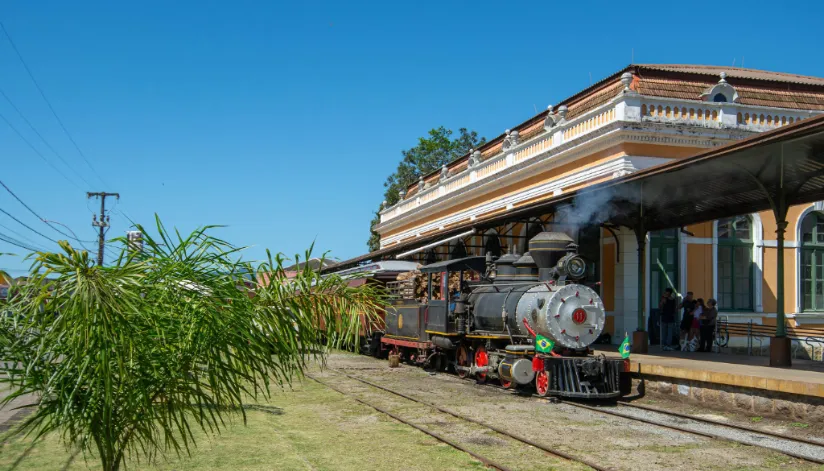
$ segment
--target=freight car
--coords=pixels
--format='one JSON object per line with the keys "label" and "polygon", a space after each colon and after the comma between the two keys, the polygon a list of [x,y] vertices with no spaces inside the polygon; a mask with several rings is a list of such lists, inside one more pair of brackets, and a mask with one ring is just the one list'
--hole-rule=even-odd
{"label": "freight car", "polygon": [[[534,384],[538,395],[589,398],[614,398],[629,394],[631,386],[628,360],[593,355],[589,347],[603,331],[605,322],[604,306],[597,292],[582,282],[587,270],[587,262],[577,254],[577,247],[568,235],[558,232],[542,232],[529,241],[529,251],[523,255],[508,254],[496,259],[490,257],[466,257],[423,266],[420,271],[427,281],[425,299],[416,299],[408,281],[387,284],[393,296],[392,307],[386,312],[385,333],[380,339],[383,351],[390,350],[407,361],[444,370],[449,368],[462,377],[472,376],[480,383],[495,378],[506,388]],[[453,272],[459,272],[460,289],[450,293],[447,280]],[[467,273],[473,273],[477,281],[465,281]]]}

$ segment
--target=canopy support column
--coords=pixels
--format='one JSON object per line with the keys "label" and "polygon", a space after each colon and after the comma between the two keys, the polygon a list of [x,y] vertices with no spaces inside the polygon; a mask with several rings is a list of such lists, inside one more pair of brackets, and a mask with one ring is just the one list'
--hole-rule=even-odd
{"label": "canopy support column", "polygon": [[791,340],[786,335],[785,298],[785,285],[784,246],[785,234],[788,223],[786,219],[788,209],[787,205],[786,190],[784,184],[784,167],[783,146],[778,162],[780,174],[777,197],[773,209],[777,225],[777,286],[776,333],[770,344],[770,366],[781,367],[791,367]]}
{"label": "canopy support column", "polygon": [[634,353],[647,353],[649,341],[648,332],[646,331],[645,308],[645,268],[646,264],[645,253],[646,237],[647,233],[644,221],[643,192],[643,185],[641,189],[639,207],[639,215],[634,230],[636,237],[638,254],[637,256],[638,264],[637,271],[638,277],[637,281],[638,289],[637,312],[637,328],[633,335],[631,351]]}

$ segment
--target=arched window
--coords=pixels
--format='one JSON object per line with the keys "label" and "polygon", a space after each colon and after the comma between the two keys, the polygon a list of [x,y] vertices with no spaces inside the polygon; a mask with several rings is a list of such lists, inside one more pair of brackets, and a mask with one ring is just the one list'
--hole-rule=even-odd
{"label": "arched window", "polygon": [[502,252],[499,237],[496,231],[489,231],[484,237],[484,256],[487,253],[492,253],[492,255],[496,257],[500,257]]}
{"label": "arched window", "polygon": [[801,288],[803,301],[802,310],[807,311],[824,311],[824,213],[812,212],[805,217],[801,226],[801,272],[800,277],[802,284]]}
{"label": "arched window", "polygon": [[752,225],[751,219],[747,216],[738,216],[718,220],[717,229],[718,244],[717,248],[718,306],[720,310],[732,310],[749,311],[753,309],[753,262],[752,258],[753,248]]}
{"label": "arched window", "polygon": [[721,103],[726,102],[728,101],[727,97],[722,93],[717,93],[713,98],[713,102]]}

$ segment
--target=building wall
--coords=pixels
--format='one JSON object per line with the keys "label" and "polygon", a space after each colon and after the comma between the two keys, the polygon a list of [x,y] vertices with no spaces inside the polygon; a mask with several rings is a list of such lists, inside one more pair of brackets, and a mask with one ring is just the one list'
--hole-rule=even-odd
{"label": "building wall", "polygon": [[706,300],[710,298],[714,297],[713,282],[714,275],[713,264],[713,246],[709,244],[688,244],[686,261],[687,279],[686,289],[694,293],[695,298],[702,298]]}
{"label": "building wall", "polygon": [[[602,231],[602,280],[603,296],[614,341],[616,331],[633,330],[637,322],[637,296],[632,295],[637,292],[637,256],[635,252],[634,235],[625,229],[618,234],[621,245],[621,262],[615,262],[616,247],[611,234]],[[753,249],[753,280],[761,289],[752,289],[753,307],[752,311],[720,312],[732,322],[753,322],[774,326],[777,307],[777,268],[776,223],[771,211],[764,211],[752,215]],[[679,277],[684,277],[686,283],[678,279],[683,291],[693,291],[696,297],[717,299],[717,260],[718,240],[714,221],[691,225],[684,229],[691,234],[680,233],[681,241],[685,247],[679,260]],[[785,301],[784,308],[789,324],[812,328],[824,327],[824,312],[800,312],[798,300],[800,290],[798,233],[803,217],[816,208],[824,213],[824,202],[815,205],[809,204],[794,206],[788,211],[784,253]],[[647,275],[645,295],[649,296],[650,283]],[[649,316],[650,308],[646,299],[645,313]],[[647,254],[647,272],[649,272],[649,254]]]}

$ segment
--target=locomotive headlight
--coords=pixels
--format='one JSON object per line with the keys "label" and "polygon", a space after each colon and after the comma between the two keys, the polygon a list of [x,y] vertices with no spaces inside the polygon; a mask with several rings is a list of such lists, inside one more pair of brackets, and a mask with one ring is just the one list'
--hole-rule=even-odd
{"label": "locomotive headlight", "polygon": [[579,255],[572,255],[563,258],[563,269],[571,279],[580,279],[585,277],[587,268],[586,262]]}

